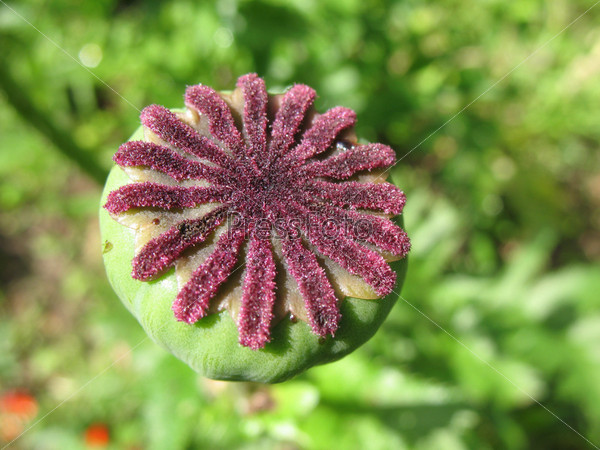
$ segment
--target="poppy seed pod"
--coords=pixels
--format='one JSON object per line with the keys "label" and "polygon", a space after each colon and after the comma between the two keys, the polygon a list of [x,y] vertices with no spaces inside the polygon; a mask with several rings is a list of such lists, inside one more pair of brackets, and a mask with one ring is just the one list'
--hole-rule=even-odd
{"label": "poppy seed pod", "polygon": [[187,87],[184,110],[170,110],[154,104],[142,110],[142,127],[117,152],[103,195],[100,219],[107,275],[118,296],[154,340],[201,374],[214,379],[280,382],[314,365],[334,361],[356,349],[374,334],[396,301],[404,277],[410,242],[399,221],[405,201],[403,192],[385,180],[384,171],[395,163],[394,150],[382,144],[359,144],[353,131],[355,112],[339,106],[318,115],[312,107],[316,92],[306,85],[295,85],[282,95],[268,95],[263,80],[252,73],[238,79],[236,90],[224,94],[202,85]]}

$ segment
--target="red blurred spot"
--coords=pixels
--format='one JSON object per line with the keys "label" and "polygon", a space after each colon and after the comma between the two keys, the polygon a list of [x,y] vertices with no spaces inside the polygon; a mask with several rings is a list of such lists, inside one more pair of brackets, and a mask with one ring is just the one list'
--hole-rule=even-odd
{"label": "red blurred spot", "polygon": [[0,439],[7,441],[11,441],[20,435],[25,430],[25,425],[35,417],[38,412],[38,405],[36,399],[25,391],[8,391],[0,396]]}
{"label": "red blurred spot", "polygon": [[16,415],[25,420],[30,420],[37,414],[38,410],[37,402],[34,397],[23,391],[13,391],[4,393],[0,399],[0,412],[7,414]]}
{"label": "red blurred spot", "polygon": [[104,447],[108,445],[110,439],[108,427],[104,424],[99,423],[90,425],[85,432],[85,441],[88,446],[93,447]]}

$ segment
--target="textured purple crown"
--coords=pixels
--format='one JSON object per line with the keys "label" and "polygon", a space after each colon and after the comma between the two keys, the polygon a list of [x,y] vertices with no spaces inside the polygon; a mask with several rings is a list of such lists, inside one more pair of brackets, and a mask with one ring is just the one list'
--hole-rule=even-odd
{"label": "textured purple crown", "polygon": [[[307,321],[316,335],[334,335],[341,319],[336,291],[325,268],[334,266],[364,281],[379,298],[391,293],[397,278],[386,260],[403,258],[410,249],[407,234],[389,218],[401,213],[406,199],[403,192],[390,183],[377,181],[371,170],[387,168],[395,163],[395,155],[391,148],[381,144],[358,145],[351,132],[356,120],[353,110],[337,106],[320,115],[311,110],[316,91],[305,85],[295,85],[283,95],[269,97],[263,80],[253,73],[238,78],[237,89],[230,94],[220,94],[205,85],[187,87],[185,97],[186,113],[177,113],[156,104],[142,110],[141,118],[147,140],[125,142],[114,156],[114,161],[130,174],[139,170],[133,181],[109,193],[105,208],[117,219],[140,212],[148,223],[131,225],[138,230],[147,230],[163,221],[163,226],[139,247],[132,262],[132,278],[144,281],[153,279],[184,260],[196,265],[184,276],[178,276],[180,289],[172,307],[177,320],[192,324],[211,312],[210,307],[238,270],[243,270],[243,275],[237,278],[239,302],[234,315],[237,319],[240,344],[255,349],[262,348],[270,339],[270,328],[276,316],[291,313]],[[289,289],[282,286],[282,277],[301,298],[300,306],[281,298]]]}

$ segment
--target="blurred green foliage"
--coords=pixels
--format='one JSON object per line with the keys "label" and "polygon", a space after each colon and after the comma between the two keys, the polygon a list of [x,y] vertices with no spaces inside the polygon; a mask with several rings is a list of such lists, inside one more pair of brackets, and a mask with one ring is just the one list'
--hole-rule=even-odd
{"label": "blurred green foliage", "polygon": [[[600,443],[600,230],[600,83],[600,5],[566,27],[594,3],[582,0],[463,1],[245,0],[149,2],[105,0],[89,2],[28,0],[9,4],[39,32],[3,4],[0,8],[0,80],[6,91],[0,97],[0,393],[16,388],[30,392],[39,401],[41,422],[19,439],[12,448],[85,448],[84,432],[92,422],[109,426],[111,448],[446,449],[589,448]],[[380,332],[364,347],[338,363],[316,368],[289,382],[273,386],[213,382],[201,378],[148,340],[108,287],[101,264],[96,212],[101,188],[70,156],[64,141],[101,174],[110,167],[113,151],[138,127],[138,110],[151,102],[178,108],[186,85],[200,83],[231,90],[238,75],[258,71],[271,89],[282,90],[295,81],[316,87],[320,110],[342,103],[357,110],[359,136],[394,146],[400,160],[390,178],[408,194],[405,223],[414,244],[403,296]]]}

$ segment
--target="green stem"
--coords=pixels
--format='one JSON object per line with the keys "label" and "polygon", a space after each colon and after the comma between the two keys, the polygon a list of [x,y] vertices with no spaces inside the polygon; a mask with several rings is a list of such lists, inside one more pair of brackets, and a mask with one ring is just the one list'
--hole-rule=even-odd
{"label": "green stem", "polygon": [[7,100],[26,123],[28,123],[49,140],[55,146],[57,150],[72,161],[85,173],[101,185],[103,185],[109,172],[96,161],[72,139],[70,135],[51,120],[51,114],[43,111],[37,107],[27,94],[27,90],[14,79],[7,69],[7,61],[0,61],[0,88],[4,93]]}

